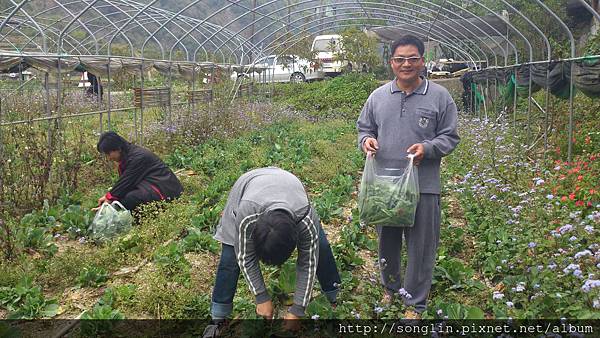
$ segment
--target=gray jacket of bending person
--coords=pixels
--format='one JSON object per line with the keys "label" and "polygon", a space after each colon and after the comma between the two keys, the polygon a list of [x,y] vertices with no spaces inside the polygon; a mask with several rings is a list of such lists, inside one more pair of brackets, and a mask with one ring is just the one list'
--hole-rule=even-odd
{"label": "gray jacket of bending person", "polygon": [[261,214],[275,209],[282,209],[286,210],[295,217],[298,228],[296,289],[292,306],[289,311],[296,316],[304,316],[306,307],[309,303],[317,269],[318,255],[318,227],[319,221],[317,213],[311,207],[304,187],[298,178],[283,169],[273,167],[254,169],[246,173],[237,180],[230,193],[214,238],[222,243],[234,246],[239,267],[247,281],[251,292],[255,295],[257,304],[270,300],[255,252],[253,240],[251,236],[258,218]]}

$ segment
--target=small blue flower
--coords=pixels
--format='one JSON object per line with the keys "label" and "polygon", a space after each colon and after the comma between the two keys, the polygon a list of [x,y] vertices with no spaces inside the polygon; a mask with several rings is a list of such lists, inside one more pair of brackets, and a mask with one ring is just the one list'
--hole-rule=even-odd
{"label": "small blue flower", "polygon": [[594,288],[600,287],[600,280],[595,280],[589,279],[585,281],[583,286],[580,288],[586,293],[588,293]]}
{"label": "small blue flower", "polygon": [[403,288],[402,287],[399,291],[399,294],[405,298],[408,299],[412,299],[412,295],[409,293]]}
{"label": "small blue flower", "polygon": [[493,291],[493,299],[496,300],[502,299],[504,296],[504,294],[498,291]]}

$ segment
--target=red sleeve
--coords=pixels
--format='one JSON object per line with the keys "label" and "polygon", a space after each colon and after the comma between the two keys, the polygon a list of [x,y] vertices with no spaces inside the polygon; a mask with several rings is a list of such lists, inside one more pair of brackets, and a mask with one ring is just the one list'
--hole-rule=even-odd
{"label": "red sleeve", "polygon": [[117,200],[117,198],[116,198],[109,192],[107,192],[105,196],[105,198],[109,201]]}

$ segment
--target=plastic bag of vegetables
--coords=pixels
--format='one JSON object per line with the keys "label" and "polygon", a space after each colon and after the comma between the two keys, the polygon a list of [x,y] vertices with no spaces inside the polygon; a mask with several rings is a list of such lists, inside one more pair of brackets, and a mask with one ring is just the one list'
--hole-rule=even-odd
{"label": "plastic bag of vegetables", "polygon": [[419,198],[418,173],[417,167],[414,164],[414,155],[410,154],[408,157],[408,164],[405,169],[385,168],[379,168],[373,155],[369,153],[367,155],[359,192],[358,205],[360,218],[362,222],[371,225],[380,225],[402,227],[412,227],[414,223],[415,213]]}
{"label": "plastic bag of vegetables", "polygon": [[96,214],[90,226],[90,230],[91,238],[96,241],[101,242],[105,241],[119,234],[127,232],[132,228],[133,218],[130,211],[125,208],[119,201],[114,201],[111,203],[104,202]]}

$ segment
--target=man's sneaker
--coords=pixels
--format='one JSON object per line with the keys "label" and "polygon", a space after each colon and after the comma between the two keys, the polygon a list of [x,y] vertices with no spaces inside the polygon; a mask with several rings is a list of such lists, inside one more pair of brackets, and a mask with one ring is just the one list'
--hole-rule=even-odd
{"label": "man's sneaker", "polygon": [[205,328],[202,338],[215,338],[220,336],[221,327],[225,324],[225,320],[220,320],[219,322],[215,323],[214,321]]}
{"label": "man's sneaker", "polygon": [[415,320],[420,320],[421,318],[421,314],[412,310],[406,310],[404,314],[404,319]]}

